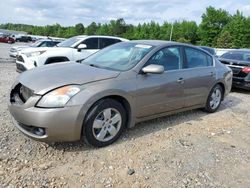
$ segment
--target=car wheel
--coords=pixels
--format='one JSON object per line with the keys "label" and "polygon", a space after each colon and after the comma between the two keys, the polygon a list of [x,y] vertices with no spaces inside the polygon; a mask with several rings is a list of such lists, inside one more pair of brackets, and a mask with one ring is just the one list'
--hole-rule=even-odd
{"label": "car wheel", "polygon": [[211,90],[209,95],[207,101],[206,105],[205,110],[206,111],[210,113],[216,112],[219,107],[221,103],[223,95],[223,91],[221,86],[219,85],[215,85],[217,86],[214,86],[212,90]]}
{"label": "car wheel", "polygon": [[87,115],[83,126],[84,126],[85,137],[84,137],[87,142],[88,143],[96,147],[103,147],[108,145],[112,143],[117,140],[120,136],[126,124],[126,113],[124,107],[118,102],[112,99],[106,99],[98,102],[93,106]]}

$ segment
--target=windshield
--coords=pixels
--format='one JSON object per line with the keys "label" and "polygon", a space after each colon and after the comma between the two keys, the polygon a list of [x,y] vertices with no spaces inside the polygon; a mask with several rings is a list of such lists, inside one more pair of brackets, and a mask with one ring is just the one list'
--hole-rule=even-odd
{"label": "windshield", "polygon": [[74,37],[70,38],[62,42],[57,45],[59,47],[74,47],[72,45],[76,44],[75,43],[80,41],[81,40],[83,39],[78,37],[77,37]]}
{"label": "windshield", "polygon": [[243,61],[249,61],[250,63],[250,52],[235,51],[235,53],[233,50],[232,52],[228,52],[222,55],[221,58],[228,59]]}
{"label": "windshield", "polygon": [[39,47],[40,45],[43,41],[38,41],[40,40],[37,41],[30,46],[32,47]]}
{"label": "windshield", "polygon": [[129,42],[122,42],[117,44],[116,44],[99,51],[83,61],[81,62],[92,66],[93,66],[102,68],[107,69],[119,71],[125,71],[130,69],[136,65],[152,48],[152,46],[148,45]]}

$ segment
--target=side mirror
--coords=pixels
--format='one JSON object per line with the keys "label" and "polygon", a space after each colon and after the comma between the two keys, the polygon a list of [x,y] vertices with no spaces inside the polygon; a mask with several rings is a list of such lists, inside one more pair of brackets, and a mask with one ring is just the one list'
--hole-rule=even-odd
{"label": "side mirror", "polygon": [[76,48],[80,50],[82,49],[86,49],[87,47],[87,45],[85,44],[81,44]]}
{"label": "side mirror", "polygon": [[162,74],[164,71],[164,67],[161,65],[160,65],[153,64],[149,65],[143,68],[142,71],[143,73],[148,74],[146,73],[157,74]]}

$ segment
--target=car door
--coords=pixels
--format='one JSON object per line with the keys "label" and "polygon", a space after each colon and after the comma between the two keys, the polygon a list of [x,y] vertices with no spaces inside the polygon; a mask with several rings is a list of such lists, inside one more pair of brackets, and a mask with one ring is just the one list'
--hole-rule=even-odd
{"label": "car door", "polygon": [[136,99],[137,112],[136,114],[137,118],[140,118],[152,115],[164,113],[164,112],[176,110],[182,108],[184,105],[183,92],[183,88],[182,84],[179,80],[182,75],[182,69],[183,59],[182,55],[181,48],[177,46],[167,47],[160,50],[154,54],[144,66],[144,67],[151,64],[156,64],[164,66],[164,73],[160,74],[138,74],[136,81],[137,88]]}
{"label": "car door", "polygon": [[184,51],[185,57],[183,73],[184,89],[185,107],[187,107],[204,104],[206,101],[211,88],[214,84],[216,80],[216,73],[212,56],[198,49],[190,47],[184,47]]}
{"label": "car door", "polygon": [[81,44],[85,44],[87,47],[84,49],[77,49],[77,46],[76,48],[74,52],[74,53],[73,57],[75,61],[83,59],[96,52],[99,50],[99,41],[98,37],[90,37],[92,38],[88,38],[82,41],[78,46]]}

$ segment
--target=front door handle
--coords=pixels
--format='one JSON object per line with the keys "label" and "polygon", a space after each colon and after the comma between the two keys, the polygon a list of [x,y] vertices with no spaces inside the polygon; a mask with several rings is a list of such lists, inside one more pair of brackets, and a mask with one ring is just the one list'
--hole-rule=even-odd
{"label": "front door handle", "polygon": [[210,74],[212,78],[213,77],[215,76],[215,72],[211,72]]}
{"label": "front door handle", "polygon": [[183,84],[184,83],[184,79],[183,78],[179,78],[177,81],[177,83]]}

